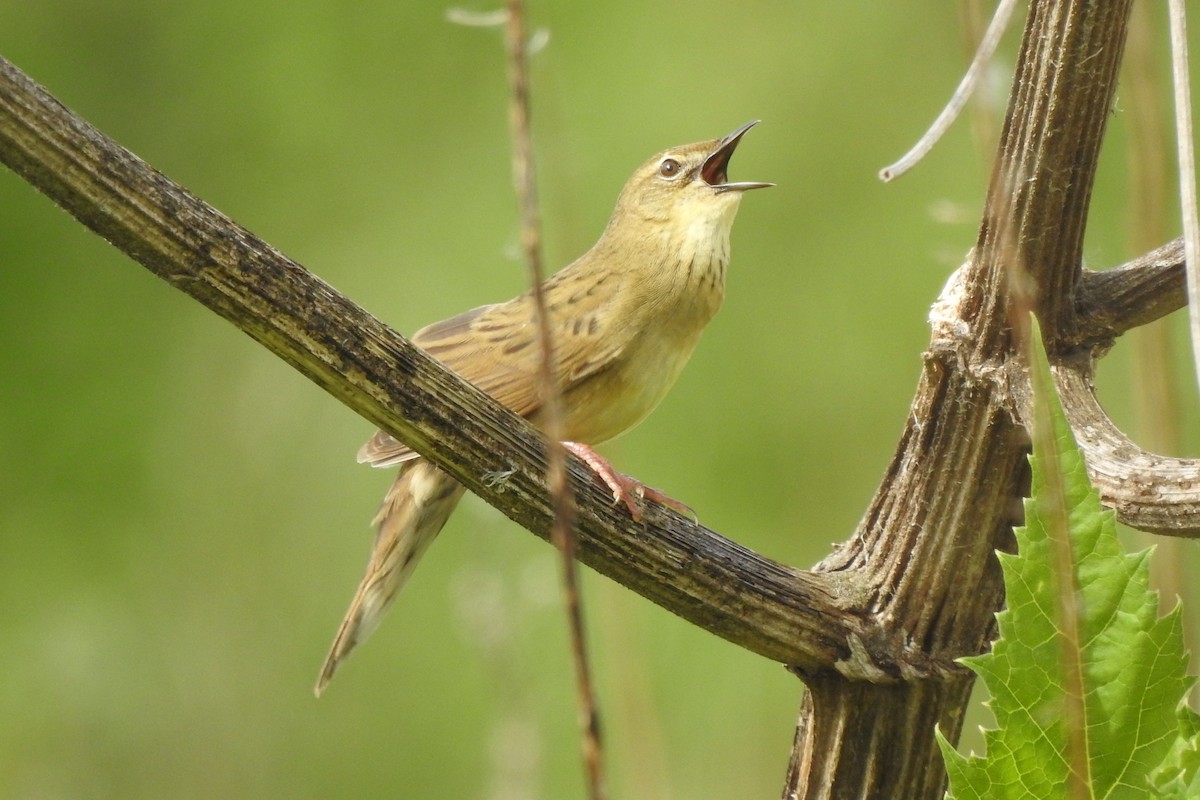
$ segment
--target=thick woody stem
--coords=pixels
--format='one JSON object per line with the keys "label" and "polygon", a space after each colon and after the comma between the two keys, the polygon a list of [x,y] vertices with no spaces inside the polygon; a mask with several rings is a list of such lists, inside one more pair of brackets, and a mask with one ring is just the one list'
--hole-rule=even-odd
{"label": "thick woody stem", "polygon": [[[1007,377],[1022,367],[1009,331],[1010,274],[1026,273],[1048,345],[1056,353],[1078,333],[1074,290],[1082,275],[1080,252],[1099,149],[1114,92],[1129,8],[1129,1],[1042,0],[1031,5],[1007,117],[974,258],[934,309],[934,336],[904,434],[889,469],[853,540],[821,564],[821,569],[854,574],[871,589],[869,606],[888,640],[916,646],[936,660],[981,652],[987,646],[1002,596],[1000,573],[992,552],[1009,547],[1027,481],[1027,437],[1015,414]],[[931,721],[942,721],[945,734],[956,741],[971,682],[948,672],[937,687],[915,682],[903,688],[862,684],[798,670],[813,694],[801,710],[785,798],[941,797],[946,773],[935,753]]]}

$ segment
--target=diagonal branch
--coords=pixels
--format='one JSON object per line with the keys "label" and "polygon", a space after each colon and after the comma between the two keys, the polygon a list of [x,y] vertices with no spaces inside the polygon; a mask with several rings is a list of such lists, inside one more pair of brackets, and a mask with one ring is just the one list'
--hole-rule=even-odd
{"label": "diagonal branch", "polygon": [[[1029,274],[1048,351],[1060,353],[1063,340],[1073,337],[1078,322],[1073,305],[1074,291],[1082,275],[1082,248],[1092,188],[1091,176],[1110,112],[1110,99],[1121,59],[1130,0],[1100,3],[1095,5],[1047,0],[1031,4],[1010,101],[1010,113],[1018,108],[1023,116],[1006,125],[990,183],[985,215],[972,263],[985,274],[964,302],[964,320],[979,326],[975,356],[984,360],[1004,359],[1010,351],[1006,309],[1008,303],[1006,253]],[[1028,38],[1036,30],[1038,39]]]}
{"label": "diagonal branch", "polygon": [[[552,514],[543,478],[546,472],[546,442],[533,427],[449,371],[304,268],[158,172],[76,116],[6,60],[0,58],[0,160],[82,222],[163,279],[225,317],[364,418],[385,429],[446,470],[476,494],[545,540],[549,537]],[[578,554],[581,561],[695,624],[774,661],[828,667],[841,660],[855,670],[850,643],[871,640],[873,627],[852,613],[853,583],[846,578],[800,572],[766,559],[698,525],[652,506],[642,524],[633,523],[577,459],[570,459],[569,479],[578,503]]]}

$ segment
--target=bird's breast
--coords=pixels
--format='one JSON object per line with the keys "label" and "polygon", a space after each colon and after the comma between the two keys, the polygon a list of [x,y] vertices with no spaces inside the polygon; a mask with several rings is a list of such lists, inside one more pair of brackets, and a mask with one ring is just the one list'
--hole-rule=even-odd
{"label": "bird's breast", "polygon": [[595,444],[614,438],[640,423],[661,401],[676,381],[694,350],[704,328],[718,309],[723,298],[724,262],[692,266],[690,276],[685,265],[679,265],[686,282],[669,289],[650,289],[635,313],[628,314],[625,324],[633,328],[628,342],[611,364],[570,389],[564,396],[568,439]]}

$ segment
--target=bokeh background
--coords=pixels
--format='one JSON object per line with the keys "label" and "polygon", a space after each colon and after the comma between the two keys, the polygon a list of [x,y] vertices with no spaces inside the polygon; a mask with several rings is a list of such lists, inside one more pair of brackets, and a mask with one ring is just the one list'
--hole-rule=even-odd
{"label": "bokeh background", "polygon": [[[353,454],[372,428],[223,321],[119,254],[8,172],[0,172],[0,711],[0,795],[7,798],[266,797],[556,798],[581,796],[576,716],[554,551],[472,497],[464,503],[376,635],[351,659],[319,702],[310,687],[368,555],[371,517],[391,475],[357,466]],[[853,531],[901,431],[927,339],[926,310],[973,242],[987,171],[988,117],[1001,114],[1019,31],[1010,32],[975,124],[961,123],[916,172],[886,187],[874,173],[907,149],[948,98],[968,58],[956,3],[675,2],[531,3],[529,25],[549,30],[549,44],[533,58],[534,120],[548,263],[563,265],[594,241],[632,167],[662,147],[719,136],[750,119],[763,118],[732,161],[733,179],[777,181],[778,188],[747,196],[735,229],[727,302],[674,391],[644,425],[603,449],[619,466],[694,506],[706,524],[773,558],[806,567]],[[181,2],[0,1],[0,52],[108,134],[293,257],[402,332],[522,289],[508,156],[505,77],[499,32],[448,24],[443,3]],[[782,667],[739,650],[585,571],[584,580],[614,796],[633,798],[778,796],[802,688]],[[1087,258],[1099,268],[1128,258],[1128,156],[1122,107],[1117,107],[1093,214]],[[1130,419],[1128,353],[1119,345],[1101,373],[1105,401],[1120,420]]]}

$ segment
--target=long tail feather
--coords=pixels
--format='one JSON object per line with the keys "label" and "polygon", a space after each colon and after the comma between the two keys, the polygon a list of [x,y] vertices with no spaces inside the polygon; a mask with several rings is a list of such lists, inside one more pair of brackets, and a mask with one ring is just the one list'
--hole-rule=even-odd
{"label": "long tail feather", "polygon": [[315,687],[315,694],[319,697],[343,659],[373,631],[415,567],[421,556],[439,532],[462,497],[464,488],[446,473],[424,460],[415,460],[404,466],[388,492],[374,521],[378,528],[374,547],[363,578],[335,637]]}

